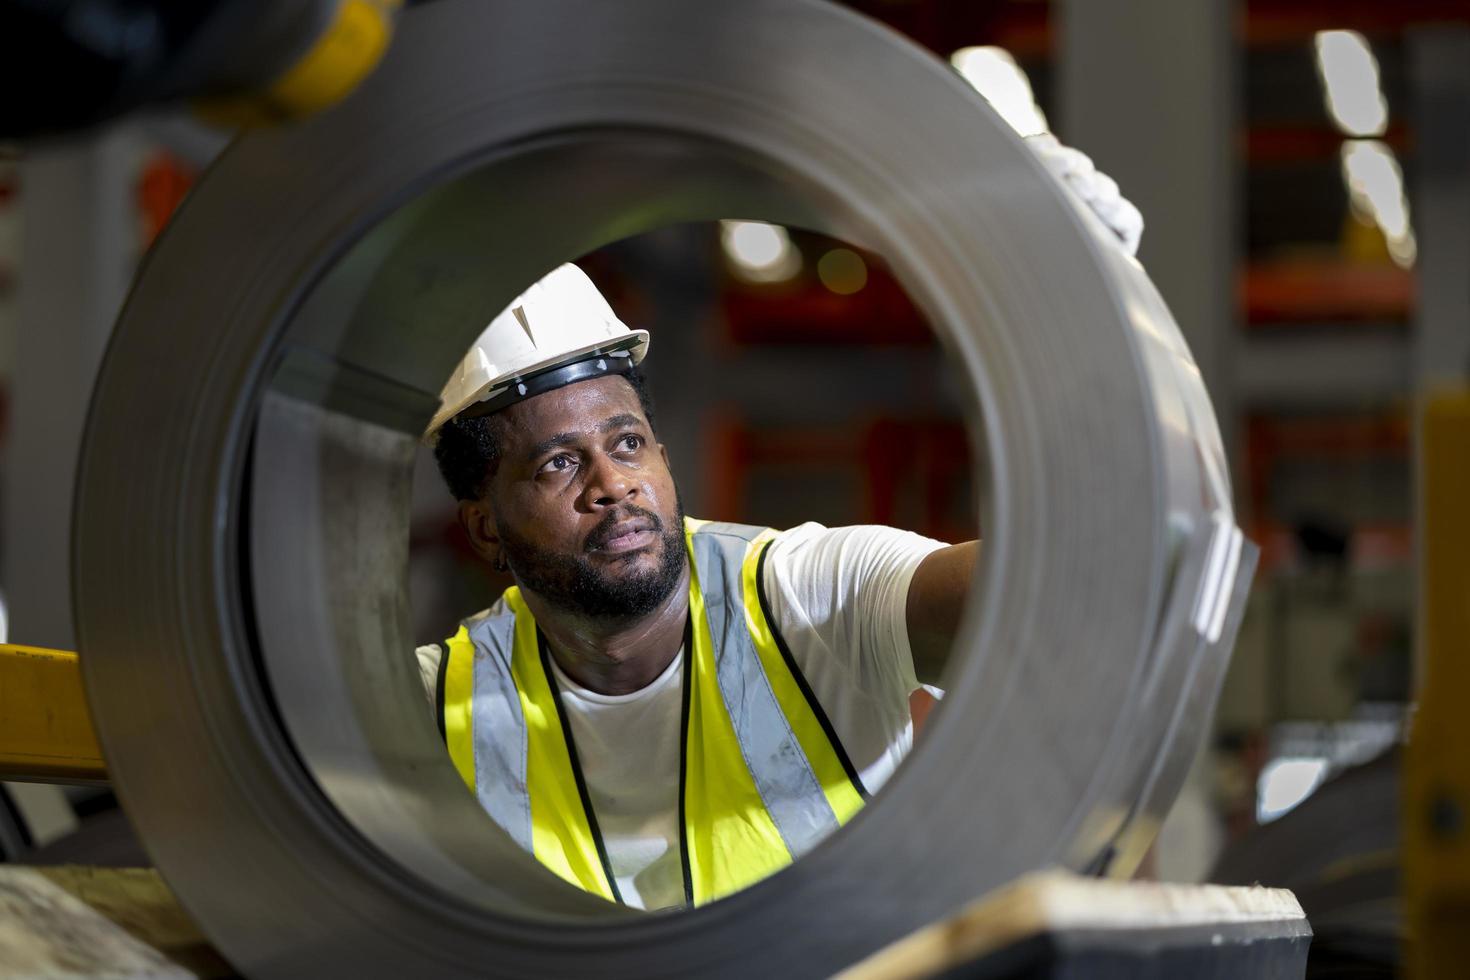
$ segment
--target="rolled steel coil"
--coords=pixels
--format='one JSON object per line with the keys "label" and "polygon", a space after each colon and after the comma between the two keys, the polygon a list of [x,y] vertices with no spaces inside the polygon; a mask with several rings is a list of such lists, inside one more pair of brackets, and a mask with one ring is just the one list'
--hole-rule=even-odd
{"label": "rolled steel coil", "polygon": [[[120,798],[165,877],[224,954],[249,976],[822,976],[1032,868],[1126,866],[1170,802],[1212,707],[1254,558],[1233,522],[1224,458],[1211,406],[1180,333],[1143,271],[1059,188],[990,107],[951,69],[876,23],[819,0],[699,4],[670,0],[441,0],[409,9],[384,66],[342,105],[302,124],[243,137],[210,168],[147,259],[121,317],[92,401],[75,508],[75,609],[90,707]],[[411,656],[406,575],[410,459],[443,380],[478,331],[519,290],[559,262],[630,235],[682,221],[753,217],[834,234],[882,253],[967,379],[986,540],[942,706],[910,760],[852,824],[783,872],[712,906],[681,914],[636,914],[564,886],[497,830],[457,779],[426,710]]]}

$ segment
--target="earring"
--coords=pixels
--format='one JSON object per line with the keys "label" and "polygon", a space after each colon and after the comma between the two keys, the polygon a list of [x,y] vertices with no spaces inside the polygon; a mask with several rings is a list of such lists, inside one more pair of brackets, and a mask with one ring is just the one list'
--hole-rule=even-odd
{"label": "earring", "polygon": [[500,573],[504,573],[509,572],[510,568],[508,561],[503,552],[498,552],[493,565],[494,570]]}

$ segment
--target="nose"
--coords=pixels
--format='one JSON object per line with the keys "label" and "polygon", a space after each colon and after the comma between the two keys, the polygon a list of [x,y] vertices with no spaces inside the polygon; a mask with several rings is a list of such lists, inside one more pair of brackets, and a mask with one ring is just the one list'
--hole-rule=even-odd
{"label": "nose", "polygon": [[591,471],[583,492],[583,500],[589,510],[594,511],[614,506],[636,495],[638,491],[636,484],[616,461],[605,455],[597,455],[591,464]]}

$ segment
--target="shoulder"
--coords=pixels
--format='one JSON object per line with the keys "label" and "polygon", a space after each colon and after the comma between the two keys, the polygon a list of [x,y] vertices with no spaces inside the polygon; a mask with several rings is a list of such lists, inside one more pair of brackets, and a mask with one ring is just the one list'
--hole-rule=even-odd
{"label": "shoulder", "polygon": [[780,628],[794,627],[799,624],[830,625],[835,632],[832,641],[847,644],[855,635],[889,631],[888,621],[896,617],[901,622],[908,587],[921,561],[946,544],[923,536],[885,526],[863,525],[832,528],[809,522],[783,533],[768,547],[761,583]]}
{"label": "shoulder", "polygon": [[752,542],[763,536],[775,533],[769,528],[758,525],[751,525],[686,517],[684,523],[686,533],[694,536],[696,540],[717,538],[734,540],[747,543]]}
{"label": "shoulder", "polygon": [[421,679],[432,700],[438,681],[438,676],[444,663],[447,650],[453,650],[458,644],[473,644],[471,634],[478,626],[512,614],[503,595],[493,605],[464,619],[454,634],[441,643],[429,643],[415,647],[415,655]]}
{"label": "shoulder", "polygon": [[425,691],[431,702],[435,701],[438,677],[443,657],[443,647],[437,643],[431,643],[416,647],[415,653],[421,681]]}
{"label": "shoulder", "polygon": [[930,553],[945,547],[945,543],[910,532],[882,525],[858,525],[830,528],[815,522],[807,522],[780,534],[768,548],[767,575],[777,577],[794,572],[814,573],[821,569],[851,572],[855,574],[905,570],[910,572]]}
{"label": "shoulder", "polygon": [[916,686],[905,615],[907,594],[915,570],[928,555],[947,546],[942,542],[888,526],[862,525],[831,528],[808,522],[779,535],[768,547],[762,581],[766,610],[773,629],[781,635],[825,710],[843,721],[835,722],[844,739],[855,738],[857,745],[878,737],[866,755],[874,759],[907,738],[908,695]]}

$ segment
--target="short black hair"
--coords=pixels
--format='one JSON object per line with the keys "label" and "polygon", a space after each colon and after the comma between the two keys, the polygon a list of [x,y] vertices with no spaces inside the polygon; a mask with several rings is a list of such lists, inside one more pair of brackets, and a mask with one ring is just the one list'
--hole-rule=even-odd
{"label": "short black hair", "polygon": [[[434,456],[441,475],[452,495],[459,501],[473,501],[482,498],[487,480],[496,472],[501,452],[499,429],[499,412],[491,415],[469,418],[453,417],[441,428],[434,449]],[[621,375],[634,389],[651,430],[657,435],[653,409],[645,377],[639,368],[634,367]]]}

